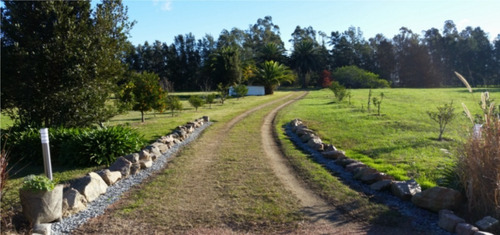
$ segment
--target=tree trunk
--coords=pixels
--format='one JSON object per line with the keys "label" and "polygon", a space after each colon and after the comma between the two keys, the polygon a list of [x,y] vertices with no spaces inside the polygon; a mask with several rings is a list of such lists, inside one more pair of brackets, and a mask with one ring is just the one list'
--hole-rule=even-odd
{"label": "tree trunk", "polygon": [[265,95],[271,95],[275,92],[274,91],[273,87],[269,86],[265,86]]}
{"label": "tree trunk", "polygon": [[143,124],[145,120],[144,117],[144,111],[141,111],[141,120]]}

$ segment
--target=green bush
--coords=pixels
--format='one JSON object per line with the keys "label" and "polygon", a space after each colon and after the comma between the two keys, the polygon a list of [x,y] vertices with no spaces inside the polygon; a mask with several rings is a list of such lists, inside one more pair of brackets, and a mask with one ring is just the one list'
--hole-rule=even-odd
{"label": "green bush", "polygon": [[188,101],[189,101],[189,103],[195,108],[196,112],[198,108],[204,105],[204,99],[203,99],[199,96],[194,95],[190,97]]}
{"label": "green bush", "polygon": [[346,97],[348,93],[345,87],[339,84],[340,83],[336,81],[332,81],[330,86],[329,88],[334,94],[337,100],[340,102]]}
{"label": "green bush", "polygon": [[388,81],[380,78],[377,74],[364,70],[355,66],[345,66],[335,70],[332,75],[333,78],[341,84],[348,88],[382,88],[391,87]]}
{"label": "green bush", "polygon": [[[118,157],[140,149],[145,143],[143,137],[139,135],[137,131],[125,126],[115,126],[106,128],[51,128],[49,131],[49,140],[52,163],[60,165],[76,165],[80,166],[101,165],[109,165]],[[26,128],[13,127],[3,133],[9,133],[2,136],[2,143],[6,143],[6,149],[10,154],[10,161],[14,164],[20,160],[23,164],[28,163],[36,165],[43,165],[43,156],[39,129],[30,127]]]}
{"label": "green bush", "polygon": [[143,137],[136,131],[128,127],[122,126],[113,126],[113,127],[94,129],[88,129],[83,131],[79,134],[68,139],[61,147],[61,153],[60,158],[62,164],[67,165],[92,166],[95,165],[104,165],[108,166],[114,162],[118,157],[140,150],[145,144]]}

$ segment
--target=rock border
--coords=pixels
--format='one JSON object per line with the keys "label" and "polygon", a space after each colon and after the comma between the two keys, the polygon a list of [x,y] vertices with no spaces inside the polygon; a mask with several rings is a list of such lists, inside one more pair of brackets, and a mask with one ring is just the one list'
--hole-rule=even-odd
{"label": "rock border", "polygon": [[[478,235],[482,234],[487,235],[492,233],[481,231],[476,227],[466,223],[464,219],[460,218],[454,214],[452,210],[457,208],[463,202],[465,197],[459,192],[450,188],[440,187],[435,187],[422,191],[420,185],[413,179],[405,181],[397,181],[391,176],[367,166],[361,162],[350,158],[346,156],[344,151],[339,150],[333,145],[323,143],[320,137],[314,131],[310,129],[299,119],[294,119],[285,126],[286,132],[296,146],[312,154],[316,161],[322,164],[330,170],[336,172],[341,179],[352,187],[359,191],[360,190],[369,195],[384,193],[388,196],[387,191],[408,206],[412,204],[417,207],[426,209],[427,213],[422,213],[435,221],[427,221],[431,227],[435,229],[436,225],[440,228],[452,233]],[[498,221],[491,217],[485,218],[475,223],[479,226],[483,224],[498,224]],[[383,203],[394,206],[394,202],[389,199]],[[439,212],[439,216],[433,215],[427,215],[431,212]],[[352,179],[358,181],[357,184],[353,185]],[[415,218],[420,216],[410,212]],[[402,213],[408,215],[404,210]],[[490,222],[482,222],[484,220]],[[490,229],[482,227],[484,229]]]}
{"label": "rock border", "polygon": [[155,172],[165,168],[166,164],[180,148],[196,139],[202,131],[212,124],[208,116],[204,116],[182,126],[178,126],[173,132],[160,138],[137,153],[133,153],[125,156],[119,157],[109,168],[89,173],[86,176],[73,180],[65,186],[63,198],[63,220],[52,224],[51,229],[54,234],[68,234],[91,218],[101,215],[108,206],[118,200],[123,193],[129,190],[132,186],[140,183],[145,179],[151,176]]}

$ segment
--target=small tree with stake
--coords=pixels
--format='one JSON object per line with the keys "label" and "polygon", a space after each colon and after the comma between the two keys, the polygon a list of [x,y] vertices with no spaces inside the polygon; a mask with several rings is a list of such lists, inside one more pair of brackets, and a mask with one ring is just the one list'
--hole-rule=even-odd
{"label": "small tree with stake", "polygon": [[443,132],[444,132],[447,125],[449,123],[453,120],[456,115],[456,113],[454,113],[453,101],[451,101],[450,104],[444,104],[443,106],[437,107],[437,111],[433,112],[429,111],[427,113],[431,119],[438,123],[439,125],[439,135],[438,140],[441,141],[442,139]]}
{"label": "small tree with stake", "polygon": [[214,103],[215,97],[216,97],[215,94],[208,94],[205,98],[205,102],[209,104],[209,108],[211,109],[211,104]]}
{"label": "small tree with stake", "polygon": [[179,98],[180,97],[174,96],[167,96],[166,101],[166,108],[171,111],[172,117],[174,116],[174,111],[177,110],[182,110],[183,107],[181,102]]}

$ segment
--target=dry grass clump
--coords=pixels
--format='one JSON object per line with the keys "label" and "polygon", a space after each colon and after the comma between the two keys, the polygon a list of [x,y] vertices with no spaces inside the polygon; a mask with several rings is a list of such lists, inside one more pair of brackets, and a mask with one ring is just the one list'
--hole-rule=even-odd
{"label": "dry grass clump", "polygon": [[[468,210],[473,219],[477,219],[487,215],[493,216],[499,218],[500,216],[500,120],[494,102],[490,101],[488,93],[484,92],[481,98],[481,108],[483,112],[474,119],[464,104],[464,108],[467,115],[476,126],[472,130],[467,141],[464,146],[463,155],[458,160],[457,167],[459,176],[465,190],[468,201]],[[462,76],[457,73],[457,76],[466,84],[468,84]]]}

